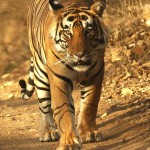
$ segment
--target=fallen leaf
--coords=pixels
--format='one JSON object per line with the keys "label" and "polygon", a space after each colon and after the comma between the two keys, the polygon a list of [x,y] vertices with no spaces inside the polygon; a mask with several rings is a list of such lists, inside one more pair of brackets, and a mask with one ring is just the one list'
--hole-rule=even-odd
{"label": "fallen leaf", "polygon": [[132,95],[133,93],[133,91],[131,89],[127,88],[123,88],[121,91],[121,93],[123,96]]}
{"label": "fallen leaf", "polygon": [[105,117],[109,114],[107,113],[105,113],[101,115],[101,118]]}

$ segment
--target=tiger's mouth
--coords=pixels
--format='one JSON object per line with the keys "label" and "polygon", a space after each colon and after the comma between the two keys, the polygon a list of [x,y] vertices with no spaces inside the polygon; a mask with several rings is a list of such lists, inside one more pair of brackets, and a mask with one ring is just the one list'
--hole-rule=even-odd
{"label": "tiger's mouth", "polygon": [[83,66],[83,67],[90,66],[91,65],[91,61],[83,61],[81,60],[77,62],[74,62],[73,66],[77,66],[75,67],[80,66],[78,67]]}
{"label": "tiger's mouth", "polygon": [[76,71],[81,72],[85,72],[91,67],[92,63],[91,61],[83,61],[81,60],[77,62],[74,62],[72,66]]}
{"label": "tiger's mouth", "polygon": [[82,57],[79,57],[73,54],[74,55],[67,54],[70,66],[75,70],[79,72],[84,72],[88,70],[90,69],[88,68],[92,68],[91,67],[95,61],[90,55],[90,58],[88,54],[87,56],[87,54]]}

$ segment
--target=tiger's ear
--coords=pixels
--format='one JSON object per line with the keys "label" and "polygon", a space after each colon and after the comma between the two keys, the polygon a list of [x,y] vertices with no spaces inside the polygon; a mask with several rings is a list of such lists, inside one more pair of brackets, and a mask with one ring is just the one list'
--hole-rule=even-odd
{"label": "tiger's ear", "polygon": [[49,4],[51,8],[55,11],[56,11],[63,8],[63,7],[59,1],[61,0],[49,0]]}
{"label": "tiger's ear", "polygon": [[103,12],[106,8],[106,0],[95,0],[94,4],[91,6],[91,10],[95,12],[95,13],[101,17],[102,17]]}

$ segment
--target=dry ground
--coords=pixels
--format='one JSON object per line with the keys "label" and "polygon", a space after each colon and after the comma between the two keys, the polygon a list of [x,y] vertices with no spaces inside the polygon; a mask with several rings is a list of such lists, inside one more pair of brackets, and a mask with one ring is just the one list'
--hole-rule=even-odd
{"label": "dry ground", "polygon": [[[103,90],[97,116],[97,121],[98,127],[104,138],[103,142],[91,143],[83,145],[83,150],[150,150],[150,89],[149,85],[150,81],[150,57],[149,53],[150,49],[149,42],[150,44],[150,27],[145,26],[144,22],[150,11],[149,6],[144,5],[146,17],[139,18],[136,14],[137,20],[133,19],[130,25],[121,32],[126,34],[120,36],[120,30],[114,33],[110,39],[107,49],[106,56],[106,65],[105,78],[103,86]],[[20,99],[20,89],[18,83],[19,79],[23,78],[28,79],[27,75],[29,67],[29,61],[30,55],[26,32],[26,15],[28,6],[30,0],[25,1],[9,0],[5,0],[0,3],[0,20],[2,20],[0,27],[0,53],[1,53],[0,58],[1,59],[0,66],[0,150],[25,150],[29,149],[36,150],[51,150],[56,149],[58,142],[52,142],[42,143],[38,142],[38,129],[39,119],[38,104],[36,94],[30,100],[25,102]],[[75,106],[77,110],[79,107],[78,90],[77,88],[73,94],[75,101]],[[111,22],[110,15],[106,21]],[[130,20],[124,20],[123,24],[128,22]],[[111,23],[111,27],[116,25]]]}
{"label": "dry ground", "polygon": [[[119,94],[117,97],[121,100],[116,100],[118,99],[110,96],[107,99],[107,90],[109,87],[104,84],[103,93],[99,106],[97,118],[97,123],[100,131],[101,131],[104,138],[104,141],[96,143],[86,144],[83,147],[83,149],[88,150],[126,150],[148,150],[150,147],[150,99],[146,98],[149,91],[144,91],[144,95],[140,94],[139,97],[131,96],[123,96],[119,98]],[[58,144],[57,142],[47,143],[42,143],[38,142],[38,123],[39,117],[38,106],[35,94],[32,99],[28,101],[24,101],[20,99],[20,95],[18,81],[21,78],[28,78],[22,75],[23,72],[27,73],[27,67],[25,67],[29,65],[29,62],[24,63],[26,64],[20,66],[9,74],[6,74],[1,77],[0,88],[1,93],[0,98],[0,123],[1,121],[0,130],[0,150],[20,150],[33,149],[40,150],[55,149]],[[79,107],[78,94],[78,89],[73,94],[74,96],[76,109]]]}

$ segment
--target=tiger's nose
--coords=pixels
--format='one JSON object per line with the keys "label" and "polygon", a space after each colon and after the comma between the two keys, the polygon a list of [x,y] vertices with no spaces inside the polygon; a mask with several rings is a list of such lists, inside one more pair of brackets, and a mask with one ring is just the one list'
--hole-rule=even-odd
{"label": "tiger's nose", "polygon": [[84,52],[78,52],[73,55],[79,58],[81,58],[85,56],[87,54]]}

